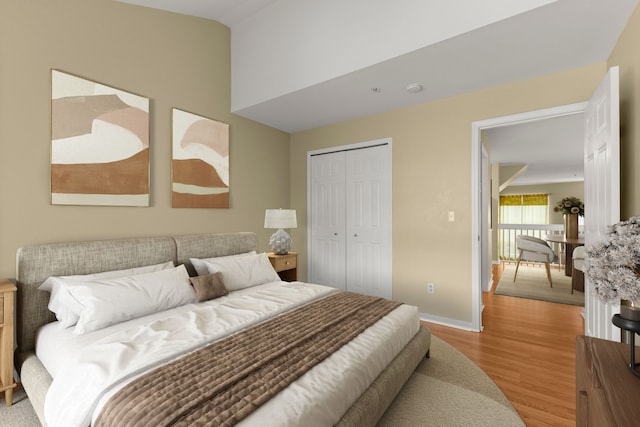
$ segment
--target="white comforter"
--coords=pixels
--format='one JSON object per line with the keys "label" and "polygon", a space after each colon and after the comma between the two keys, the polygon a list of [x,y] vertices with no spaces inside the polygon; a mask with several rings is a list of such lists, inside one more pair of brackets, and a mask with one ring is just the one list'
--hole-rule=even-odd
{"label": "white comforter", "polygon": [[[42,328],[37,336],[36,353],[54,379],[45,400],[45,419],[49,427],[87,426],[97,415],[108,398],[131,379],[149,369],[208,343],[335,291],[330,287],[301,283],[275,282],[233,292],[225,297],[198,304],[191,304],[129,321],[85,335],[77,336],[53,323]],[[330,357],[315,367],[241,422],[240,426],[326,426],[335,424],[344,413],[415,334],[419,328],[419,315],[416,307],[404,305],[399,307]]]}

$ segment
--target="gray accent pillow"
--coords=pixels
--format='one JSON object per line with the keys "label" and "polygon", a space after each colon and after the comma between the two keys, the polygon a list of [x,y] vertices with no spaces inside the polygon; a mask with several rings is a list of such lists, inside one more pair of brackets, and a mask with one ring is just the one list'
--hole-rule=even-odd
{"label": "gray accent pillow", "polygon": [[201,302],[220,297],[229,294],[222,280],[220,271],[215,273],[201,276],[191,277],[190,280],[199,302]]}

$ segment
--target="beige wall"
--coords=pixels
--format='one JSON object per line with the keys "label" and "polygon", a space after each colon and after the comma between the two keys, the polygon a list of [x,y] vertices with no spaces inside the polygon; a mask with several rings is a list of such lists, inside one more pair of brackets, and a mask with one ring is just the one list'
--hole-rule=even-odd
{"label": "beige wall", "polygon": [[[299,229],[293,235],[299,247],[306,248],[306,165],[306,151],[387,137],[393,137],[393,298],[418,305],[421,312],[462,322],[471,322],[471,122],[588,100],[606,70],[605,64],[601,63],[574,70],[467,94],[293,134],[291,148],[291,186],[292,206],[298,210]],[[424,283],[434,281],[436,292],[428,296]],[[302,253],[300,274],[304,279],[306,272],[306,255]],[[447,211],[455,211],[456,221],[452,223],[447,221]]]}
{"label": "beige wall", "polygon": [[[108,0],[58,0],[54,1],[0,1],[0,277],[15,277],[15,253],[18,246],[43,242],[224,231],[258,231],[261,250],[267,250],[270,231],[263,229],[264,208],[289,206],[289,135],[230,114],[230,33],[228,28],[216,22],[128,5]],[[50,72],[53,68],[151,98],[151,206],[147,208],[108,207],[51,206],[49,202],[50,120]],[[170,209],[170,110],[173,106],[230,124],[230,209]]]}
{"label": "beige wall", "polygon": [[627,219],[632,216],[640,215],[640,84],[640,7],[636,7],[634,12],[611,54],[608,60],[608,67],[620,66],[620,133],[621,141],[620,145],[621,153],[621,219]]}

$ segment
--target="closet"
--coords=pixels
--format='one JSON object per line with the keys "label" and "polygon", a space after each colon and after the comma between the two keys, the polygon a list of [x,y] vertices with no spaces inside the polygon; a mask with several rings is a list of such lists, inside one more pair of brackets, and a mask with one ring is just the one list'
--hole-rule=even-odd
{"label": "closet", "polygon": [[392,250],[391,147],[391,138],[308,153],[308,219],[309,227],[308,262],[309,282],[327,285],[340,289],[388,298],[392,298]]}

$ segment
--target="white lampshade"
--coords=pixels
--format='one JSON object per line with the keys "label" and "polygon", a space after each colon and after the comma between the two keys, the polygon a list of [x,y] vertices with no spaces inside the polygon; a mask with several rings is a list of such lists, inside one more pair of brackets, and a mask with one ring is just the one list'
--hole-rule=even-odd
{"label": "white lampshade", "polygon": [[288,229],[297,227],[297,223],[296,210],[292,209],[267,209],[265,213],[264,228],[281,229]]}

